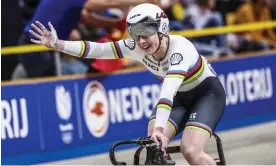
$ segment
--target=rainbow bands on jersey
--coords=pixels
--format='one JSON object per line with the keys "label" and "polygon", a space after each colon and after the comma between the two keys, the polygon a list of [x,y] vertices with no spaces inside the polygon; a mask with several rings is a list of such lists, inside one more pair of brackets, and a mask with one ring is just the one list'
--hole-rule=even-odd
{"label": "rainbow bands on jersey", "polygon": [[163,108],[164,109],[169,110],[167,111],[171,111],[173,103],[171,103],[173,102],[165,98],[161,98],[158,103],[157,105],[157,109]]}
{"label": "rainbow bands on jersey", "polygon": [[205,133],[211,137],[212,135],[212,129],[206,125],[198,122],[187,122],[185,126],[185,128],[187,128],[196,129],[201,131]]}
{"label": "rainbow bands on jersey", "polygon": [[186,76],[185,77],[186,73],[186,72],[182,70],[170,70],[166,73],[168,74],[164,77],[167,78],[177,78],[184,79]]}
{"label": "rainbow bands on jersey", "polygon": [[121,50],[119,45],[118,42],[110,42],[110,46],[111,45],[114,56],[116,59],[124,58],[124,57]]}
{"label": "rainbow bands on jersey", "polygon": [[89,42],[85,41],[80,41],[81,43],[81,51],[79,55],[79,57],[84,58],[87,56],[90,50],[90,46]]}
{"label": "rainbow bands on jersey", "polygon": [[[169,118],[167,122],[167,124],[169,124],[174,130],[174,135],[176,135],[179,131],[179,129],[176,123],[170,118]],[[150,117],[149,120],[149,124],[152,123],[154,123],[156,120],[156,115],[154,115]]]}
{"label": "rainbow bands on jersey", "polygon": [[184,82],[181,84],[184,85],[188,84],[194,81],[199,78],[202,74],[204,70],[204,64],[201,56],[199,54],[199,57],[197,61],[193,67],[189,69],[185,76],[186,76]]}

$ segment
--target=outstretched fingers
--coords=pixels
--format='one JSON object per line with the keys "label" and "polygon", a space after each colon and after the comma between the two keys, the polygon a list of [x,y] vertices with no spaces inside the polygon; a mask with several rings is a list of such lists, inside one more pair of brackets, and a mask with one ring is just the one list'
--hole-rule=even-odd
{"label": "outstretched fingers", "polygon": [[38,39],[41,40],[42,37],[38,34],[32,30],[29,30],[30,33]]}
{"label": "outstretched fingers", "polygon": [[43,31],[38,27],[34,24],[32,22],[31,26],[41,35],[43,35]]}
{"label": "outstretched fingers", "polygon": [[51,32],[55,32],[55,30],[52,24],[50,23],[52,22],[48,22],[48,26],[50,27]]}
{"label": "outstretched fingers", "polygon": [[42,44],[41,41],[37,40],[31,39],[31,42],[38,44]]}
{"label": "outstretched fingers", "polygon": [[39,21],[35,21],[36,24],[41,28],[43,32],[47,32],[48,31],[43,24],[42,25]]}

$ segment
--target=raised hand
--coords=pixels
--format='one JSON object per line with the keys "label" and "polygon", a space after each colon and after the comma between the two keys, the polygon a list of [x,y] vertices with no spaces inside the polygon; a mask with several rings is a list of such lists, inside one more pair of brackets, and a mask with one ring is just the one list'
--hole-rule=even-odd
{"label": "raised hand", "polygon": [[49,28],[50,26],[50,31],[46,29],[44,25],[42,25],[39,21],[35,21],[35,25],[34,23],[30,25],[39,33],[34,32],[33,30],[29,30],[29,34],[30,33],[38,39],[39,40],[32,39],[30,40],[34,43],[43,45],[49,48],[57,49],[58,38],[57,35],[56,31],[50,22],[48,22]]}

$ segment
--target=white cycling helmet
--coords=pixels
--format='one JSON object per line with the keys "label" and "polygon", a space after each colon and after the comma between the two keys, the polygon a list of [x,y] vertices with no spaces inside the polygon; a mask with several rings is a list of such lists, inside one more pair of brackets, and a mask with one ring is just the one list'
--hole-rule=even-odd
{"label": "white cycling helmet", "polygon": [[161,8],[155,5],[149,3],[146,3],[138,5],[131,9],[127,16],[126,21],[127,26],[129,34],[135,39],[137,39],[139,35],[147,36],[148,37],[153,35],[159,32],[160,33],[165,35],[168,33],[169,29],[169,21],[166,14],[164,12]]}

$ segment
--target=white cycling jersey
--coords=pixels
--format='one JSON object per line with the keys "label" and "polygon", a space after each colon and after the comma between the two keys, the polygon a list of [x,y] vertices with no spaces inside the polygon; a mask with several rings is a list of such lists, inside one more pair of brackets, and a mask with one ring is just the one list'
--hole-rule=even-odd
{"label": "white cycling jersey", "polygon": [[211,76],[215,76],[215,73],[210,65],[204,57],[199,54],[193,44],[183,36],[173,35],[169,35],[169,39],[168,48],[164,60],[159,62],[154,60],[152,56],[146,56],[140,48],[136,46],[135,41],[131,38],[114,42],[101,43],[82,41],[65,41],[65,47],[63,51],[65,53],[84,58],[111,59],[118,59],[127,57],[141,62],[156,76],[158,80],[162,81],[163,83],[158,104],[157,103],[156,125],[164,127],[169,117],[173,102],[173,98],[177,91],[183,92],[184,91],[188,91],[194,88],[198,85],[205,79]]}

